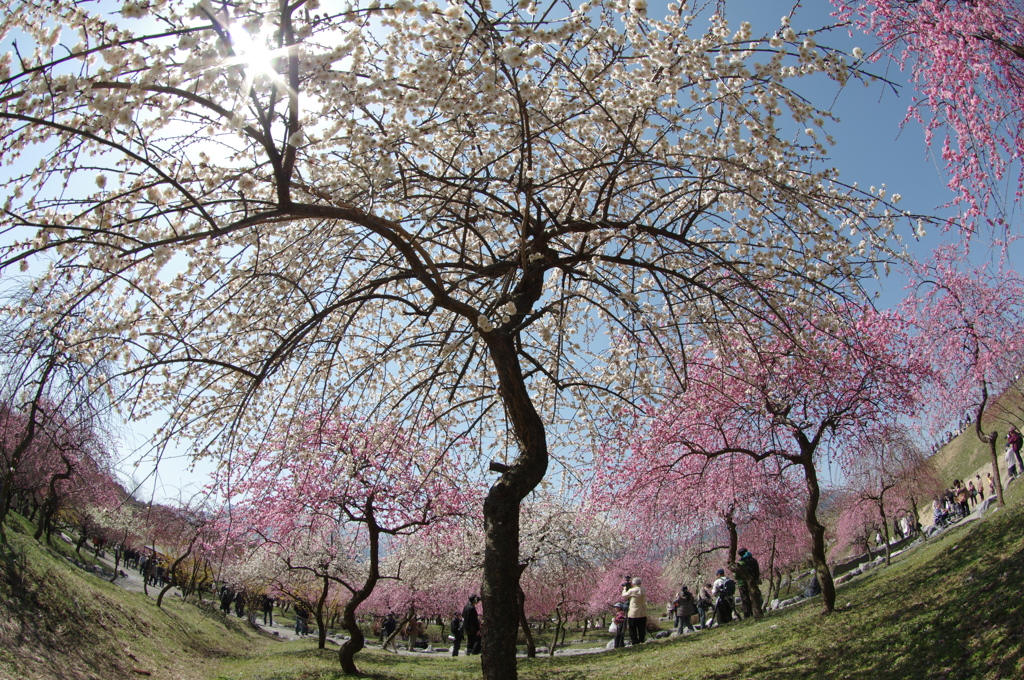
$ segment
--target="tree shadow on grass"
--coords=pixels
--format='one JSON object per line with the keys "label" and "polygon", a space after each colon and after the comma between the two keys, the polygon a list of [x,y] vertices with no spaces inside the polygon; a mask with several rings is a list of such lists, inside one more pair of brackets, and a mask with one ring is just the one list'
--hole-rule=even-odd
{"label": "tree shadow on grass", "polygon": [[713,679],[754,678],[761,680],[829,679],[856,680],[905,680],[910,677],[949,680],[1001,680],[1024,677],[1024,600],[1019,593],[1024,580],[1024,539],[1020,527],[1024,522],[1024,508],[1018,506],[991,518],[967,531],[943,536],[944,549],[923,565],[879,573],[849,592],[856,604],[851,611],[839,611],[818,623],[827,633],[808,634],[808,646],[792,646],[762,657],[748,650],[744,657],[756,660],[739,669],[707,675]]}

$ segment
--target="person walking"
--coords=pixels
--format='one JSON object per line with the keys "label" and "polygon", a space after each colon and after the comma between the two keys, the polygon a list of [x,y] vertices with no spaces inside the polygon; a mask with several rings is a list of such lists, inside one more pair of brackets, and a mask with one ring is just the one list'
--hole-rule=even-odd
{"label": "person walking", "polygon": [[301,636],[305,636],[308,632],[308,619],[309,613],[304,604],[300,603],[296,603],[294,610],[295,616],[295,634]]}
{"label": "person walking", "polygon": [[392,638],[393,635],[397,629],[397,620],[392,612],[388,612],[382,621],[380,626],[382,648],[386,649],[389,641],[391,641],[397,654],[397,645]]}
{"label": "person walking", "polygon": [[480,601],[480,596],[473,594],[469,596],[467,603],[462,610],[463,628],[465,632],[466,646],[466,655],[480,654],[481,650],[481,640],[480,631],[481,627],[479,615],[476,608],[476,604]]}
{"label": "person walking", "polygon": [[243,618],[245,614],[245,590],[241,589],[235,594],[234,603],[235,613],[238,618]]}
{"label": "person walking", "polygon": [[459,652],[464,635],[463,634],[463,620],[462,616],[459,612],[455,612],[451,621],[450,626],[452,643],[452,657],[457,657]]}
{"label": "person walking", "polygon": [[642,586],[642,580],[639,576],[623,581],[622,597],[628,600],[627,622],[632,645],[644,644],[646,638],[647,618],[647,611],[646,594]]}

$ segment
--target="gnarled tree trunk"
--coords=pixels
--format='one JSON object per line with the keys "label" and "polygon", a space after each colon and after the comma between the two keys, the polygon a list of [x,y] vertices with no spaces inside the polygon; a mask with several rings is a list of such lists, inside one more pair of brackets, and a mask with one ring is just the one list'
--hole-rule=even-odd
{"label": "gnarled tree trunk", "polygon": [[545,427],[528,393],[513,339],[499,332],[484,334],[499,379],[499,391],[520,446],[520,454],[491,487],[484,502],[485,545],[482,595],[483,600],[482,676],[487,680],[512,680],[516,678],[516,643],[519,618],[515,613],[519,610],[519,504],[540,483],[547,469],[548,460]]}

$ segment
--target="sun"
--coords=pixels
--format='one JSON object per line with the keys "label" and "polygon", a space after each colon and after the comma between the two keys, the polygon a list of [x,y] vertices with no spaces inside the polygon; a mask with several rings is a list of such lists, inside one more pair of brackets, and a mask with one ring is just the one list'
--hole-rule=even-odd
{"label": "sun", "polygon": [[262,75],[274,80],[279,80],[280,76],[275,66],[275,62],[281,55],[281,50],[271,49],[268,45],[269,41],[272,36],[272,29],[266,27],[254,36],[241,25],[230,29],[232,48],[235,56],[229,60],[230,65],[241,65],[250,79]]}

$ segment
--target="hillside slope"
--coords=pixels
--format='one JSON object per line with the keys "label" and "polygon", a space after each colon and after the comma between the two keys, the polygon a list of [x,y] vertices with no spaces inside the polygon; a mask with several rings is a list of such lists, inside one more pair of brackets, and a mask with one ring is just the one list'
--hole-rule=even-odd
{"label": "hillside slope", "polygon": [[202,674],[202,666],[218,658],[250,649],[259,638],[238,622],[167,597],[163,609],[157,609],[150,598],[126,591],[74,566],[26,534],[27,525],[17,518],[8,529],[9,545],[0,547],[0,678],[23,680],[113,680],[150,677],[172,680],[190,680]]}

